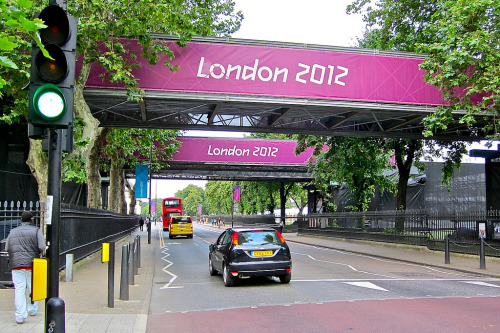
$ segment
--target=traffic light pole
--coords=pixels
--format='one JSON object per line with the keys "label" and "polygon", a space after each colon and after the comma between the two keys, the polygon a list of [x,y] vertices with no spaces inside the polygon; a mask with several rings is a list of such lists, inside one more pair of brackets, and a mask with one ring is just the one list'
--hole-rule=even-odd
{"label": "traffic light pole", "polygon": [[58,277],[59,273],[59,245],[60,223],[60,208],[61,186],[62,153],[61,148],[61,130],[57,129],[50,129],[49,134],[49,145],[48,180],[47,195],[53,197],[52,216],[51,222],[47,227],[47,239],[49,243],[49,247],[47,251],[47,257],[49,260],[49,274],[48,297],[59,297],[59,281]]}
{"label": "traffic light pole", "polygon": [[48,180],[47,195],[53,197],[52,206],[52,214],[50,224],[47,225],[47,238],[49,245],[47,252],[48,264],[48,300],[46,304],[45,319],[45,325],[46,331],[57,332],[65,332],[65,308],[63,300],[59,298],[59,259],[60,253],[59,249],[60,243],[60,214],[62,155],[62,129],[49,129],[48,174]]}

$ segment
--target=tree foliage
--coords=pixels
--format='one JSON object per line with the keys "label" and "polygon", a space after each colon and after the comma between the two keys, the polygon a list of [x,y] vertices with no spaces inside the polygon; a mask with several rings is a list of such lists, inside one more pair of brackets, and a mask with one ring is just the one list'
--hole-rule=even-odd
{"label": "tree foliage", "polygon": [[[123,210],[123,203],[125,202],[124,191],[124,187],[126,180],[124,168],[134,172],[136,164],[149,164],[152,172],[168,167],[168,162],[180,146],[180,142],[176,140],[178,132],[173,130],[133,129],[114,128],[109,130],[105,138],[105,143],[103,146],[102,164],[104,170],[109,172],[110,176],[109,209],[115,211],[125,213]],[[131,202],[135,202],[134,196],[135,192],[133,187],[128,186],[131,197],[129,198]]]}
{"label": "tree foliage", "polygon": [[33,2],[25,0],[0,0],[0,15],[2,19],[0,21],[0,97],[2,109],[2,113],[0,116],[0,121],[9,124],[20,121],[25,113],[27,108],[27,99],[24,98],[27,94],[20,89],[28,84],[30,74],[29,67],[31,59],[31,55],[28,51],[31,47],[32,42],[36,42],[44,54],[48,55],[37,33],[38,30],[46,27],[40,19],[33,18]]}
{"label": "tree foliage", "polygon": [[198,206],[201,205],[206,215],[206,211],[205,202],[206,201],[205,194],[205,190],[198,186],[191,184],[185,188],[175,193],[175,197],[179,197],[182,199],[183,207],[183,215],[195,216],[198,215]]}
{"label": "tree foliage", "polygon": [[[366,24],[366,31],[363,38],[359,40],[359,46],[365,47],[399,51],[418,52],[425,51],[429,45],[440,45],[444,51],[444,46],[450,42],[449,38],[436,29],[436,18],[441,15],[447,16],[443,10],[447,7],[463,6],[465,1],[405,0],[357,0],[347,7],[347,13],[361,13]],[[417,142],[416,140],[398,140],[392,139],[387,141],[387,148],[394,150],[399,177],[397,200],[397,209],[404,209],[406,205],[406,184],[412,163],[422,171],[423,167],[419,160],[425,156],[430,160],[443,157],[444,163],[442,178],[442,183],[450,189],[452,177],[455,169],[459,169],[462,157],[466,152],[466,144],[462,142],[438,142],[431,140]],[[426,135],[431,135],[446,127],[452,119],[443,117],[443,113],[450,118],[452,108],[445,106],[439,108],[437,112],[425,118],[424,123],[427,128]],[[426,68],[433,57],[432,53],[421,67]],[[450,22],[442,21],[443,26],[447,26]],[[437,84],[439,89],[443,88]],[[448,69],[453,70],[450,66]]]}
{"label": "tree foliage", "polygon": [[360,46],[393,50],[416,52],[423,52],[428,55],[421,68],[426,70],[426,80],[437,87],[443,94],[443,105],[434,113],[424,119],[427,137],[448,127],[453,122],[452,111],[466,110],[459,122],[473,126],[478,116],[488,116],[490,121],[485,129],[495,140],[498,136],[499,96],[500,92],[500,47],[500,2],[495,0],[357,0],[347,7],[347,13],[362,13],[367,29],[364,36],[360,41]]}
{"label": "tree foliage", "polygon": [[230,181],[208,181],[206,185],[205,192],[207,207],[207,213],[210,214],[215,213],[226,214],[230,214],[232,213],[231,209],[233,200],[233,192],[234,182]]}
{"label": "tree foliage", "polygon": [[[129,99],[137,101],[142,99],[143,94],[132,71],[139,68],[137,58],[142,57],[152,64],[164,65],[174,71],[177,69],[169,63],[173,56],[165,39],[159,38],[157,34],[169,34],[176,36],[178,44],[182,46],[195,35],[229,35],[238,29],[243,15],[234,10],[234,2],[230,0],[195,0],[173,1],[158,0],[127,2],[113,0],[99,1],[75,0],[68,3],[68,12],[78,18],[77,56],[80,67],[80,71],[76,79],[75,106],[75,114],[81,126],[81,142],[86,144],[77,147],[66,159],[77,159],[65,165],[68,170],[75,166],[79,171],[70,174],[72,178],[86,179],[88,187],[88,206],[97,208],[101,206],[100,191],[99,158],[101,152],[94,148],[96,139],[102,130],[85,102],[83,91],[92,66],[101,66],[106,70],[103,79],[123,85]],[[7,19],[0,22],[2,29],[0,39],[3,50],[0,56],[4,57],[7,51],[10,61],[0,58],[10,66],[0,66],[3,78],[8,78],[8,84],[3,87],[2,91],[10,103],[3,103],[3,113],[0,120],[9,123],[27,116],[27,91],[23,89],[28,83],[32,39],[39,43],[34,31],[40,28],[41,21],[33,20],[35,26],[28,26],[31,17],[48,4],[46,0],[25,1],[21,0],[0,1],[0,10]],[[47,166],[40,149],[41,145],[32,140],[29,163],[39,184],[40,197],[43,201],[46,186],[45,173]],[[136,54],[127,49],[123,41],[135,39],[141,48],[141,54]],[[11,3],[23,9],[19,12],[12,9]],[[14,48],[13,41],[17,42]]]}
{"label": "tree foliage", "polygon": [[[301,153],[308,147],[314,147],[314,152],[310,162],[310,170],[314,178],[314,183],[327,199],[330,195],[329,189],[332,183],[336,182],[340,184],[345,183],[350,190],[351,197],[357,204],[352,209],[358,211],[366,211],[374,193],[376,185],[383,191],[393,191],[395,185],[383,176],[383,171],[390,166],[390,152],[384,149],[384,139],[378,139],[311,136],[299,136],[296,153]],[[330,203],[331,208],[335,209],[334,204]]]}
{"label": "tree foliage", "polygon": [[440,2],[438,10],[434,12],[430,21],[425,27],[427,34],[436,36],[435,40],[421,45],[421,50],[430,55],[420,67],[427,71],[426,80],[442,91],[445,103],[437,112],[425,119],[425,123],[428,129],[427,135],[446,128],[453,122],[452,111],[463,110],[467,111],[459,122],[474,126],[477,116],[487,116],[489,120],[486,130],[495,139],[499,138],[498,130],[500,110],[500,2],[496,0],[478,0],[472,1],[454,0]]}

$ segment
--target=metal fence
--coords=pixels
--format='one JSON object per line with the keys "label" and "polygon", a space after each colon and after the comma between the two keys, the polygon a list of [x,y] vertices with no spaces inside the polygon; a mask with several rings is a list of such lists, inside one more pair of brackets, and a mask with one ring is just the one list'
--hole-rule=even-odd
{"label": "metal fence", "polygon": [[[60,257],[61,268],[64,268],[65,263],[64,256],[69,253],[73,254],[75,261],[79,260],[100,249],[103,242],[114,241],[123,237],[135,230],[138,224],[138,216],[123,215],[105,210],[90,209],[78,206],[74,206],[62,204],[61,209],[60,238]],[[5,201],[0,203],[0,240],[5,239],[13,228],[17,227],[21,222],[21,215],[23,211],[28,210],[32,212],[34,216],[34,222],[38,227],[43,223],[44,210],[38,202],[9,202]]]}
{"label": "metal fence", "polygon": [[34,216],[34,223],[39,227],[41,223],[41,211],[39,202],[24,202],[4,201],[0,203],[0,241],[6,238],[10,232],[10,230],[18,226],[21,222],[21,216],[22,212],[28,210],[32,212]]}
{"label": "metal fence", "polygon": [[[442,250],[444,246],[444,239],[449,235],[451,243],[450,250],[456,252],[477,254],[479,246],[480,225],[485,226],[484,235],[487,246],[487,255],[500,256],[500,211],[455,212],[451,213],[430,212],[418,211],[381,211],[357,212],[343,212],[323,214],[312,214],[305,216],[297,217],[299,234],[309,234],[385,242],[401,243],[426,246],[432,249]],[[396,230],[396,220],[402,223],[403,229]]]}

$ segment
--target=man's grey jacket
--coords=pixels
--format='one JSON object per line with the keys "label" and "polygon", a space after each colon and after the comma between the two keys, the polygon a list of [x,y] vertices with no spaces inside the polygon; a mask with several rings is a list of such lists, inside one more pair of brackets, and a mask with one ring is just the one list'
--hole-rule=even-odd
{"label": "man's grey jacket", "polygon": [[7,239],[5,250],[9,253],[9,265],[11,269],[28,268],[32,268],[32,263],[34,258],[40,258],[40,253],[44,253],[45,249],[45,242],[41,229],[30,223],[22,223],[21,225],[11,230]]}

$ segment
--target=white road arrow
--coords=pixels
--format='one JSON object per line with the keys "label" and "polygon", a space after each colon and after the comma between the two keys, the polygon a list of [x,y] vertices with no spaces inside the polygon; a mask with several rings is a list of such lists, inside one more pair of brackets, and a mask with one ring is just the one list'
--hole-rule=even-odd
{"label": "white road arrow", "polygon": [[349,284],[355,286],[367,288],[376,290],[385,291],[389,291],[370,282],[345,282],[343,283]]}

